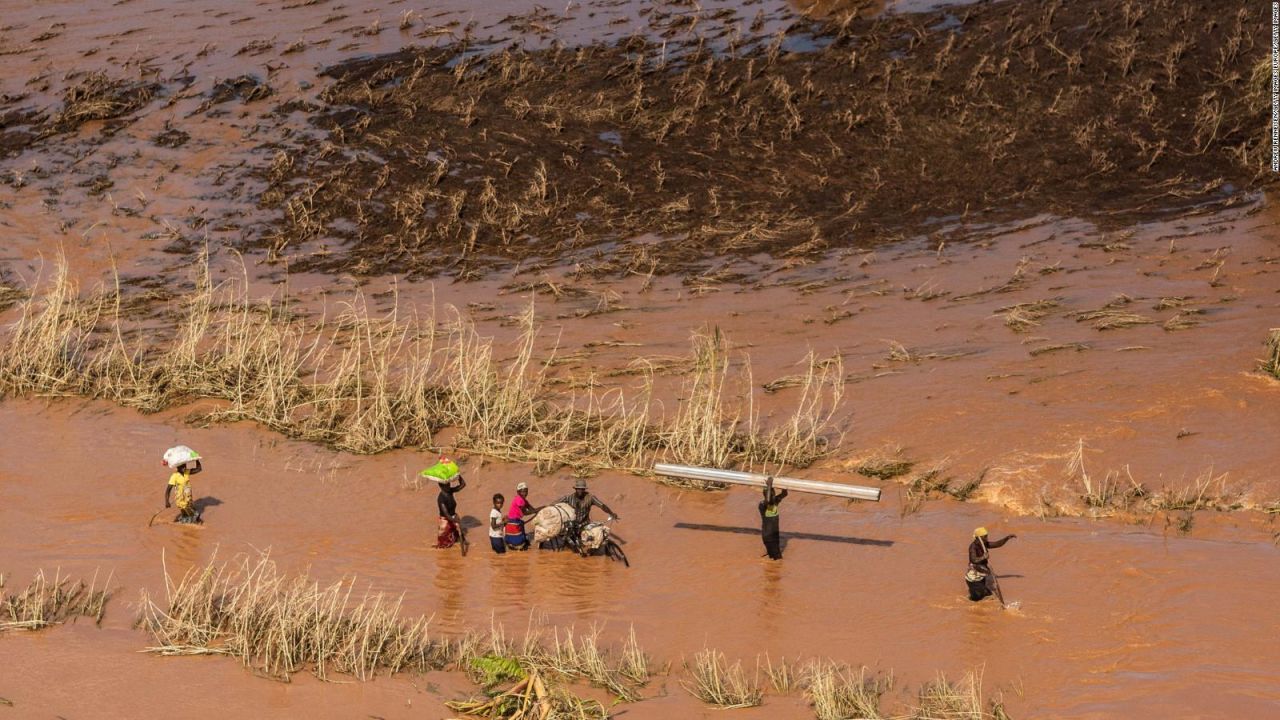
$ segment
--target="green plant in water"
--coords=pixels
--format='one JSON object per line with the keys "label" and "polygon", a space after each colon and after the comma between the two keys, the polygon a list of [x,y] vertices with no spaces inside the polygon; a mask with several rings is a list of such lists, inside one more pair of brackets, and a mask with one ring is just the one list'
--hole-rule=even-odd
{"label": "green plant in water", "polygon": [[470,664],[473,677],[483,687],[492,687],[504,682],[523,679],[527,673],[516,658],[506,657],[491,654],[471,659]]}

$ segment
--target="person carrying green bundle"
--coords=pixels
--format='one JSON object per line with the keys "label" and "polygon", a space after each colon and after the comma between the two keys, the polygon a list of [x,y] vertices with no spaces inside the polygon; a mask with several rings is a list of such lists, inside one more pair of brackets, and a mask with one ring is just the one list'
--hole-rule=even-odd
{"label": "person carrying green bundle", "polygon": [[467,542],[457,514],[457,502],[454,495],[466,487],[465,479],[461,475],[457,463],[442,455],[436,464],[422,471],[421,476],[431,478],[439,485],[440,490],[437,499],[437,505],[439,516],[439,524],[436,547],[442,549],[450,548],[456,543],[461,543],[464,554],[467,548]]}

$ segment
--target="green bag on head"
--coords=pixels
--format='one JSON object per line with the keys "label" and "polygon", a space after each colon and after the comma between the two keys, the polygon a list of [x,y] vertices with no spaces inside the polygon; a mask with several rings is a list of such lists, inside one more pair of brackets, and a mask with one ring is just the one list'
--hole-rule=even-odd
{"label": "green bag on head", "polygon": [[432,478],[438,482],[443,481],[447,482],[451,480],[459,474],[459,468],[456,462],[443,457],[441,460],[432,466],[421,471],[420,476]]}

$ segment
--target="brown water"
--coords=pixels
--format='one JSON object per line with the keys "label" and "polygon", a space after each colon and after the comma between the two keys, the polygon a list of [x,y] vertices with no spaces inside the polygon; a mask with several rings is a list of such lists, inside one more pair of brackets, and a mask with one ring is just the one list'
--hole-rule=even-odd
{"label": "brown water", "polygon": [[[347,575],[404,598],[407,612],[433,614],[438,631],[450,634],[498,620],[517,632],[530,621],[601,628],[605,640],[620,640],[632,625],[649,653],[673,663],[709,645],[752,663],[758,655],[828,657],[896,674],[900,688],[978,668],[1016,717],[1267,717],[1280,703],[1272,596],[1280,587],[1270,521],[1263,513],[1197,514],[1189,536],[1156,517],[1148,523],[1039,517],[1045,505],[1079,511],[1079,484],[1062,471],[1068,454],[1083,440],[1091,475],[1124,468],[1150,488],[1182,487],[1209,469],[1252,506],[1279,499],[1280,383],[1251,372],[1268,329],[1280,324],[1280,214],[1263,204],[1124,230],[1048,216],[962,240],[951,220],[926,237],[777,272],[745,286],[708,278],[601,281],[550,270],[546,277],[587,290],[581,299],[536,298],[543,347],[581,356],[553,370],[562,379],[604,375],[638,357],[683,354],[691,332],[715,324],[735,343],[737,366],[751,360],[751,397],[766,418],[789,411],[798,391],[764,394],[759,385],[795,371],[806,352],[841,355],[849,381],[836,424],[844,440],[833,457],[801,475],[878,485],[845,469],[856,457],[891,446],[926,464],[947,459],[950,473],[963,478],[988,470],[976,502],[932,501],[905,517],[894,485],[877,506],[795,496],[784,505],[785,562],[762,561],[753,492],[684,493],[644,479],[605,473],[592,484],[621,515],[631,568],[549,552],[492,557],[480,543],[469,558],[431,550],[434,493],[411,482],[428,457],[408,451],[359,458],[281,439],[250,425],[190,428],[183,410],[147,417],[99,403],[6,399],[0,410],[0,568],[13,588],[41,568],[79,575],[112,571],[121,589],[101,630],[83,623],[41,633],[0,635],[0,692],[14,717],[269,717],[443,717],[442,700],[470,691],[460,676],[438,673],[363,683],[269,682],[218,658],[168,659],[139,653],[148,638],[131,628],[138,589],[163,592],[163,576],[209,560],[269,549],[281,565],[329,581]],[[198,79],[193,91],[104,139],[98,124],[0,166],[25,179],[0,199],[0,269],[30,280],[59,245],[86,286],[104,279],[114,263],[125,277],[184,277],[191,253],[165,254],[164,222],[198,242],[210,238],[215,270],[238,274],[240,259],[225,247],[259,219],[250,190],[217,185],[217,173],[261,154],[270,102],[194,114],[215,79],[257,72],[284,98],[311,96],[319,67],[353,55],[388,51],[447,32],[501,35],[533,5],[401,4],[171,3],[135,0],[121,4],[2,3],[3,92],[53,104],[72,68],[175,75],[185,65]],[[516,333],[506,320],[531,298],[503,286],[538,278],[504,275],[469,284],[396,282],[402,307],[486,303],[471,315],[502,344]],[[205,530],[145,525],[164,493],[160,452],[181,441],[210,458],[195,492],[210,499]],[[964,599],[964,548],[975,525],[1020,535],[992,558],[1015,612]],[[568,491],[564,477],[530,478],[529,468],[470,460],[462,514],[482,518],[490,495],[528,479],[537,503]],[[564,8],[553,34],[573,40],[626,35],[641,24],[641,3],[573,4]],[[669,678],[658,678],[650,700],[621,709],[631,718],[715,717]],[[1100,308],[1121,292],[1154,324],[1101,332],[1067,314]],[[293,275],[288,288],[301,308],[316,310],[351,279]],[[1005,328],[999,307],[1056,297],[1062,306],[1024,334]],[[1204,311],[1189,330],[1162,329],[1178,311],[1153,306],[1175,295]],[[771,697],[748,717],[810,717],[800,699]],[[248,274],[255,292],[269,292],[284,272],[250,257]],[[180,150],[150,144],[168,119],[193,136]],[[795,16],[782,2],[735,9],[746,23],[760,7],[779,26]],[[115,183],[103,197],[89,196],[79,183],[101,173]],[[189,217],[221,218],[240,212],[242,227],[193,226]],[[608,291],[624,309],[582,318]],[[1033,349],[1068,342],[1089,347],[1032,356]],[[918,362],[889,360],[892,342],[905,346]],[[372,298],[397,279],[375,277],[364,290]],[[262,39],[275,43],[270,53],[239,52]],[[1005,291],[970,294],[1003,286],[1022,265],[1022,280]],[[673,413],[676,380],[658,390]],[[404,10],[417,12],[409,32],[397,29]],[[297,38],[307,49],[280,55]]]}
{"label": "brown water", "polygon": [[[693,293],[671,281],[647,291],[618,286],[627,310],[569,321],[570,301],[538,305],[564,351],[604,337],[640,342],[642,347],[604,348],[557,370],[565,375],[618,367],[632,356],[682,352],[689,331],[713,319],[750,355],[757,384],[785,373],[809,346],[822,355],[840,348],[850,377],[841,450],[804,476],[867,483],[842,469],[843,459],[894,442],[915,459],[951,458],[957,475],[992,465],[978,504],[934,501],[904,518],[892,485],[879,506],[797,496],[783,507],[788,556],[780,565],[761,560],[754,493],[744,490],[708,494],[664,488],[648,480],[605,473],[592,486],[619,512],[632,568],[551,552],[492,557],[481,544],[469,558],[431,549],[433,493],[413,488],[412,475],[430,459],[409,451],[357,458],[281,439],[247,424],[199,429],[184,425],[185,411],[145,417],[99,403],[7,401],[0,406],[0,564],[17,584],[40,567],[79,574],[113,570],[122,589],[101,631],[84,626],[0,639],[12,669],[0,679],[0,697],[69,716],[102,715],[101,704],[78,685],[55,682],[70,667],[100,683],[117,718],[166,705],[169,683],[191,683],[195,716],[219,714],[228,687],[244,705],[344,718],[355,708],[392,718],[460,691],[458,680],[400,679],[361,685],[274,685],[219,659],[164,659],[136,654],[147,638],[129,629],[138,588],[162,589],[162,559],[173,573],[209,559],[268,549],[283,566],[329,580],[352,574],[375,589],[404,594],[407,611],[433,614],[439,631],[453,633],[499,620],[515,632],[534,616],[552,625],[600,626],[605,639],[620,640],[632,625],[649,652],[674,662],[708,645],[753,662],[756,655],[827,657],[893,672],[903,687],[977,667],[1018,717],[1266,716],[1280,699],[1269,598],[1280,586],[1269,522],[1260,513],[1199,514],[1189,537],[1163,524],[1033,517],[1041,492],[1078,493],[1061,469],[1067,453],[1083,437],[1093,472],[1124,465],[1153,488],[1186,481],[1210,466],[1258,503],[1274,499],[1279,384],[1249,372],[1277,303],[1274,224],[1270,209],[1139,228],[1121,251],[1079,247],[1104,233],[1070,222],[1047,222],[982,244],[884,251],[811,272],[815,277],[850,276],[808,293],[783,285]],[[1171,332],[1152,325],[1104,332],[1058,314],[1024,335],[1012,333],[992,311],[999,306],[1046,296],[1062,296],[1063,312],[1098,307],[1120,291],[1145,315],[1158,297],[1192,294],[1207,311],[1198,327]],[[196,494],[214,499],[203,530],[144,525],[164,491],[158,452],[179,441],[210,458]],[[1013,613],[963,597],[964,548],[974,525],[1020,536],[993,555],[1006,596],[1023,604]],[[529,468],[470,460],[463,513],[482,518],[490,494],[529,480],[537,503],[569,491],[566,477],[530,478]],[[634,718],[706,713],[668,678],[668,696],[626,708]],[[885,360],[889,338],[925,354],[973,351],[962,357],[896,364]],[[1002,284],[1025,256],[1030,280],[1016,291],[956,301],[956,295]],[[796,698],[769,698],[761,717],[805,716]],[[1029,356],[1027,348],[1048,342],[1089,342],[1090,350]],[[1200,264],[1219,247],[1231,247],[1216,287]],[[768,411],[795,401],[794,389],[759,397]],[[450,286],[446,299],[457,303],[493,289]],[[515,294],[498,296],[494,315],[528,300]],[[950,294],[928,301],[910,296],[921,286]],[[833,304],[858,314],[827,325]]]}

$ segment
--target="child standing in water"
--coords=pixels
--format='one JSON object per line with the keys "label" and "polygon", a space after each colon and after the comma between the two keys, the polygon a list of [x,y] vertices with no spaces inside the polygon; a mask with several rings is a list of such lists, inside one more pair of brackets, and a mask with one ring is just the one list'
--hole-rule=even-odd
{"label": "child standing in water", "polygon": [[489,523],[488,534],[493,551],[498,554],[504,554],[506,550],[506,543],[504,537],[504,518],[502,509],[505,499],[501,493],[492,496],[493,506],[489,515]]}

